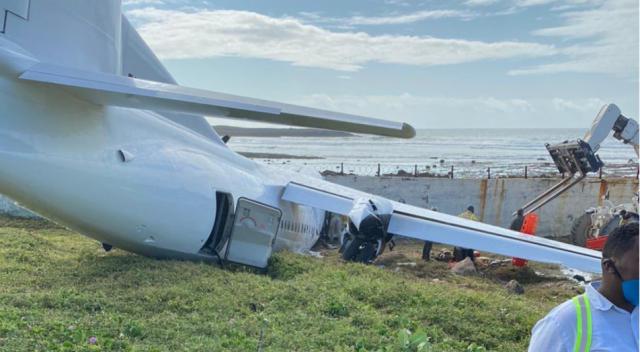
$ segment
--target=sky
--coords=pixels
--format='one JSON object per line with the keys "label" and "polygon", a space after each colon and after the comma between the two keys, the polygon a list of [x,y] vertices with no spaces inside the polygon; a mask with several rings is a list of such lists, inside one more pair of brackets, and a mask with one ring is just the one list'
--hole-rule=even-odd
{"label": "sky", "polygon": [[[288,0],[123,0],[124,12],[141,35],[181,85],[409,123],[418,128],[587,128],[604,103],[617,103],[624,115],[638,119],[638,82],[638,0],[632,0],[332,0],[314,1]],[[212,123],[230,124],[228,120],[214,119]]]}

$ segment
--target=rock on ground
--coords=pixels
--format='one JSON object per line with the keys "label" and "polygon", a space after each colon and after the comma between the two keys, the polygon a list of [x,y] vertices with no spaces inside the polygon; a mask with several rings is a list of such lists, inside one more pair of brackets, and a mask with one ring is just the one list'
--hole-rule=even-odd
{"label": "rock on ground", "polygon": [[455,264],[451,269],[452,272],[459,275],[473,275],[477,273],[476,267],[475,266],[472,260],[468,257],[465,258],[465,259]]}
{"label": "rock on ground", "polygon": [[519,282],[515,280],[511,280],[504,286],[511,292],[517,294],[524,294],[524,288]]}

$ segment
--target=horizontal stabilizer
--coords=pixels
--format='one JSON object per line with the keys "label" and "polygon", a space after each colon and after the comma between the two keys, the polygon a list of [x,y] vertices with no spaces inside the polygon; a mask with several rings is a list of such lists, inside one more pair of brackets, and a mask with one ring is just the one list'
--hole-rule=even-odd
{"label": "horizontal stabilizer", "polygon": [[83,71],[47,64],[39,63],[21,74],[20,79],[65,87],[79,97],[96,104],[117,106],[156,111],[169,111],[238,119],[295,126],[317,128],[404,138],[412,138],[416,131],[408,124],[297,106],[183,87],[175,84],[162,83],[104,73]]}
{"label": "horizontal stabilizer", "polygon": [[[491,225],[392,201],[393,209],[388,231],[395,235],[473,249],[502,255],[555,264],[560,264],[587,272],[600,273],[601,252],[596,251],[544,238],[526,235],[514,231]],[[313,207],[347,216],[356,197],[378,197],[327,182],[312,180],[307,180],[305,184],[298,182],[289,183],[282,196],[282,200]]]}

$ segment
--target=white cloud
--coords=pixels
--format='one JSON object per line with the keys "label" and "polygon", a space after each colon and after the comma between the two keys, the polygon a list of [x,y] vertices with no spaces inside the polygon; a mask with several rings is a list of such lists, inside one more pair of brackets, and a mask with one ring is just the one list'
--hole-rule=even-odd
{"label": "white cloud", "polygon": [[300,12],[299,15],[308,23],[322,25],[328,28],[345,29],[352,30],[357,26],[368,26],[391,25],[409,24],[429,20],[434,20],[448,18],[457,18],[463,20],[470,20],[479,16],[479,14],[467,11],[444,9],[446,10],[424,10],[401,14],[393,14],[385,16],[363,16],[341,17],[325,17],[316,12]]}
{"label": "white cloud", "polygon": [[523,99],[507,99],[492,97],[473,97],[469,98],[438,96],[418,96],[405,93],[398,95],[368,95],[362,96],[350,95],[334,96],[323,94],[316,94],[304,97],[295,102],[300,104],[319,108],[399,121],[407,122],[418,128],[476,128],[490,126],[504,126],[508,127],[521,126],[520,122],[522,115],[532,113],[535,109],[529,102]]}
{"label": "white cloud", "polygon": [[586,10],[566,12],[561,15],[565,20],[564,25],[533,31],[535,35],[561,39],[568,43],[572,43],[560,51],[568,58],[563,61],[510,71],[512,75],[564,72],[587,72],[610,73],[636,78],[638,71],[638,5],[637,0],[608,0],[598,7]]}
{"label": "white cloud", "polygon": [[498,2],[500,0],[468,0],[464,3],[467,5],[472,6],[486,6],[494,4]]}
{"label": "white cloud", "polygon": [[353,113],[362,112],[364,108],[368,111],[410,110],[414,108],[427,109],[439,108],[456,109],[469,109],[477,112],[481,111],[488,112],[514,113],[534,110],[533,106],[524,99],[506,99],[491,97],[458,98],[450,97],[417,96],[407,93],[399,95],[337,96],[331,96],[324,94],[316,94],[304,97],[301,102],[303,104],[338,111],[349,111]]}
{"label": "white cloud", "polygon": [[451,10],[433,10],[429,11],[425,10],[426,11],[418,11],[413,13],[390,16],[369,17],[361,16],[356,16],[346,19],[339,19],[339,21],[349,25],[378,25],[401,24],[405,24],[417,22],[430,19],[453,18],[458,18],[469,19],[475,17],[476,15],[467,11]]}
{"label": "white cloud", "polygon": [[164,4],[164,0],[123,0],[121,5],[128,6],[151,5],[159,5]]}
{"label": "white cloud", "polygon": [[306,96],[290,102],[319,108],[406,122],[417,128],[484,128],[488,127],[519,128],[531,128],[550,127],[555,128],[574,127],[587,128],[593,117],[606,102],[599,98],[509,98],[489,96],[465,97],[433,96],[421,96],[406,93],[398,95],[339,95],[317,94]]}
{"label": "white cloud", "polygon": [[570,110],[575,111],[595,114],[601,107],[607,103],[603,100],[599,98],[572,99],[571,99],[553,98],[552,103],[555,109],[561,111],[565,111]]}
{"label": "white cloud", "polygon": [[398,6],[407,7],[411,6],[411,3],[409,1],[401,0],[385,0],[384,3],[388,5],[393,5]]}
{"label": "white cloud", "polygon": [[515,4],[516,6],[525,7],[536,6],[549,4],[557,1],[559,0],[517,0]]}
{"label": "white cloud", "polygon": [[355,71],[372,62],[427,66],[465,63],[483,60],[505,59],[520,57],[528,58],[552,55],[556,52],[553,46],[534,43],[509,41],[491,42],[436,38],[424,36],[374,35],[363,32],[345,31],[341,32],[331,31],[314,25],[306,24],[295,18],[275,18],[252,12],[227,10],[212,11],[204,10],[190,12],[146,8],[127,11],[128,16],[134,19],[141,35],[162,59],[204,58],[226,56],[234,56],[267,59],[288,62],[299,66],[316,67],[347,71]]}
{"label": "white cloud", "polygon": [[559,4],[558,7],[570,8],[579,5],[591,5],[600,4],[607,0],[515,0],[515,6],[524,7],[528,7],[546,5],[555,4]]}

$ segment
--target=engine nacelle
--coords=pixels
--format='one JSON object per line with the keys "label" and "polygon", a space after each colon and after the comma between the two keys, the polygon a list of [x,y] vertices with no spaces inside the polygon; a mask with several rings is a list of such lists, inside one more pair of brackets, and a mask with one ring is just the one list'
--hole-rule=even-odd
{"label": "engine nacelle", "polygon": [[349,238],[345,240],[342,247],[343,253],[343,258],[346,260],[368,263],[372,262],[377,256],[381,254],[385,246],[392,236],[387,232],[393,209],[391,202],[383,199],[378,199],[360,198],[355,201],[352,209],[349,213],[348,236]]}

